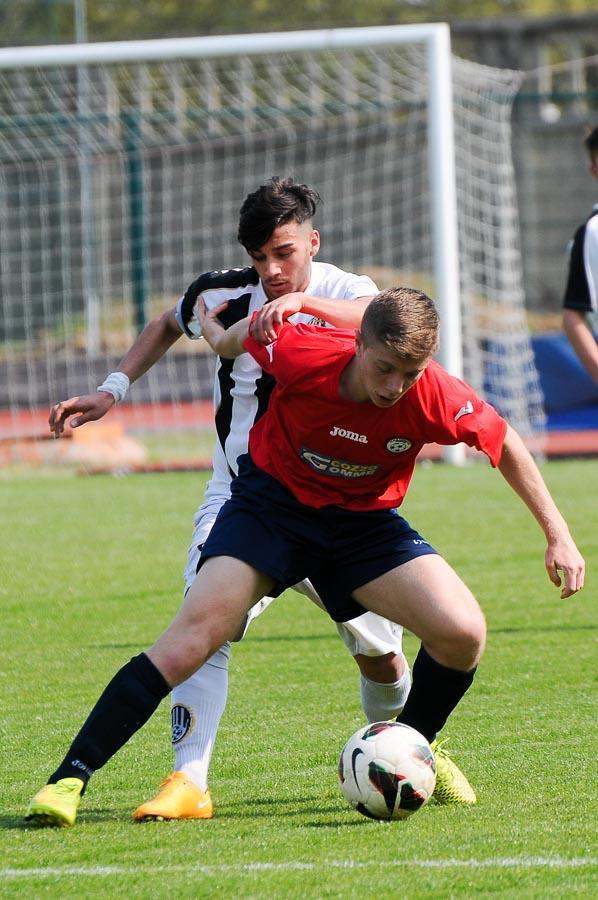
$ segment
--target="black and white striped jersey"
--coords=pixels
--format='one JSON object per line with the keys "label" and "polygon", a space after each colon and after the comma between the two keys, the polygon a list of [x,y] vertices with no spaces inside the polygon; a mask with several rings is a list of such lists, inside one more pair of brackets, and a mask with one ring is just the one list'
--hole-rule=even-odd
{"label": "black and white striped jersey", "polygon": [[563,304],[565,308],[596,314],[598,310],[598,205],[595,205],[590,217],[576,232],[570,247],[569,269],[566,289]]}
{"label": "black and white striped jersey", "polygon": [[[237,472],[237,458],[247,451],[249,429],[265,410],[274,384],[273,379],[263,371],[247,352],[233,360],[217,358],[214,386],[214,402],[217,439],[213,459],[213,476],[208,486],[203,505],[219,505],[229,496],[231,479]],[[200,294],[209,310],[228,300],[229,305],[219,318],[227,328],[259,309],[268,301],[256,271],[253,267],[207,272],[193,282],[177,305],[176,316],[179,326],[190,339],[201,338],[201,328],[197,315],[197,300]],[[313,261],[310,282],[304,293],[315,297],[352,300],[377,294],[377,287],[369,277],[350,273],[330,264]],[[292,322],[311,322],[315,319],[308,314],[298,313],[291,317]]]}

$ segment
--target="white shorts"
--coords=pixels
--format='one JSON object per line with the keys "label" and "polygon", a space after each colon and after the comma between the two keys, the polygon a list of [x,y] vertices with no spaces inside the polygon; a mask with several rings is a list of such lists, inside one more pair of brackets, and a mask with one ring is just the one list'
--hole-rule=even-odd
{"label": "white shorts", "polygon": [[[359,654],[371,657],[377,657],[392,653],[400,654],[402,650],[403,627],[372,612],[369,611],[344,623],[335,623],[338,633],[352,656]],[[218,508],[201,506],[196,515],[193,536],[184,573],[185,594],[189,589],[196,577],[202,547],[206,540],[218,512]],[[274,598],[264,597],[249,610],[244,629],[235,640],[241,640],[252,621],[264,611]],[[295,590],[305,595],[324,612],[328,614],[321,600],[308,579],[293,587]]]}

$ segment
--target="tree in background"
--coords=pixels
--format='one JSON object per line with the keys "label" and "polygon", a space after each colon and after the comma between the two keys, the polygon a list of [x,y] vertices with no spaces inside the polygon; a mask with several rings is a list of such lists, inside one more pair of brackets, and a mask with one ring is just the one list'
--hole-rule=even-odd
{"label": "tree in background", "polygon": [[[557,14],[561,15],[596,11],[595,0],[478,0],[474,3],[470,0],[304,0],[299,4],[292,0],[86,0],[88,36],[90,41],[118,40],[338,27],[349,27],[505,17],[527,17]],[[74,7],[77,0],[2,0],[0,7],[0,46],[55,43],[70,43],[75,40]]]}

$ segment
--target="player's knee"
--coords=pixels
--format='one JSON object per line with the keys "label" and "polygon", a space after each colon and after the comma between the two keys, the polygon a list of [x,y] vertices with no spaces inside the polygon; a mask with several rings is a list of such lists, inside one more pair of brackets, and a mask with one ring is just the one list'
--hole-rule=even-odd
{"label": "player's knee", "polygon": [[172,688],[179,685],[197,671],[221,645],[221,641],[207,633],[189,627],[184,634],[169,632],[165,633],[147,653]]}
{"label": "player's knee", "polygon": [[354,657],[364,677],[371,681],[381,684],[393,684],[400,680],[408,667],[405,658],[402,654],[391,652],[380,656],[373,657],[362,654],[356,654]]}
{"label": "player's knee", "polygon": [[484,616],[478,606],[471,610],[457,622],[450,641],[450,652],[454,658],[454,667],[459,669],[468,670],[477,665],[485,647],[486,635],[486,625]]}
{"label": "player's knee", "polygon": [[465,668],[470,669],[477,665],[481,657],[485,647],[486,632],[484,619],[466,632],[464,636],[461,650]]}
{"label": "player's knee", "polygon": [[150,651],[149,653],[150,657],[171,687],[175,687],[182,683],[196,671],[202,665],[205,660],[195,652],[193,653],[186,652],[185,648],[180,647],[178,650],[169,648],[165,649],[159,648],[157,653]]}
{"label": "player's knee", "polygon": [[450,622],[446,623],[443,633],[426,642],[433,657],[448,667],[464,671],[468,671],[477,665],[484,649],[486,637],[486,626],[483,614],[479,607],[475,604],[455,615]]}

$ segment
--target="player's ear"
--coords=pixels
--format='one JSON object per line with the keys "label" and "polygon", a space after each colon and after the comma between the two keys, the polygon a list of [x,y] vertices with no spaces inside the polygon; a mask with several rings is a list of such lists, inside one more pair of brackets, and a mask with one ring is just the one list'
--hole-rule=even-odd
{"label": "player's ear", "polygon": [[320,235],[318,229],[313,229],[310,236],[310,256],[313,257],[317,254],[320,248]]}
{"label": "player's ear", "polygon": [[363,340],[361,331],[359,329],[355,329],[355,338],[356,352],[360,352],[363,348]]}

